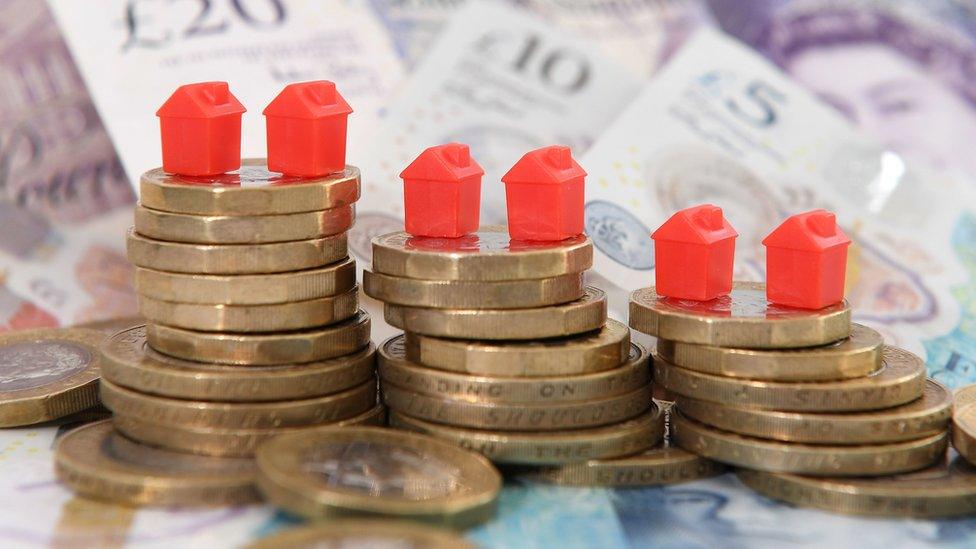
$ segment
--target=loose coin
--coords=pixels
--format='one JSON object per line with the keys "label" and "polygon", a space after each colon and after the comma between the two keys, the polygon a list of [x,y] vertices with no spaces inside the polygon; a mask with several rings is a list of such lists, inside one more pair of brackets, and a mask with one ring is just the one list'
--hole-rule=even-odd
{"label": "loose coin", "polygon": [[580,299],[584,292],[582,272],[547,278],[489,282],[424,280],[395,277],[363,271],[363,287],[366,294],[380,301],[406,306],[457,309],[518,309],[556,305]]}
{"label": "loose coin", "polygon": [[416,418],[454,426],[484,429],[522,431],[534,431],[560,429],[575,429],[600,426],[623,421],[637,416],[646,411],[651,404],[651,387],[647,385],[620,395],[583,401],[532,402],[511,404],[459,398],[455,399],[420,394],[385,382],[382,386],[383,402],[391,409]]}
{"label": "loose coin", "polygon": [[122,387],[103,379],[101,383],[101,394],[104,405],[116,414],[152,422],[159,425],[179,427],[204,427],[224,429],[257,429],[296,426],[339,421],[350,418],[374,407],[376,403],[376,383],[372,380],[340,393],[299,400],[264,402],[219,402],[175,399],[139,393]]}
{"label": "loose coin", "polygon": [[256,466],[252,459],[207,457],[162,449],[137,443],[120,434],[112,428],[112,421],[106,420],[76,428],[59,439],[55,452],[55,467],[58,479],[73,491],[83,496],[120,504],[141,505],[219,506],[252,503],[261,499],[255,484]]}
{"label": "loose coin", "polygon": [[257,305],[210,305],[161,301],[138,295],[139,308],[142,315],[152,322],[193,330],[224,332],[266,332],[305,329],[333,324],[350,318],[357,312],[358,302],[357,288],[341,294],[310,300],[285,303]]}
{"label": "loose coin", "polygon": [[200,244],[164,241],[147,238],[130,229],[127,235],[127,256],[130,262],[137,266],[160,271],[201,274],[246,274],[288,272],[316,268],[331,264],[346,258],[348,254],[346,232],[312,239],[262,244]]}
{"label": "loose coin", "polygon": [[627,326],[613,319],[608,319],[604,327],[598,331],[577,336],[530,341],[502,342],[490,342],[430,337],[411,332],[404,333],[404,342],[407,359],[431,368],[478,375],[524,377],[542,377],[579,375],[603,371],[618,367],[627,360],[630,348],[630,331]]}
{"label": "loose coin", "polygon": [[791,348],[824,345],[849,337],[851,330],[851,312],[847,301],[814,311],[781,306],[766,302],[764,283],[735,282],[731,294],[705,302],[659,297],[653,287],[638,289],[630,295],[630,327],[636,330],[663,339],[695,344],[739,348]]}
{"label": "loose coin", "polygon": [[425,421],[396,412],[390,411],[390,422],[393,427],[418,431],[484,455],[496,463],[531,465],[539,465],[573,463],[593,459],[606,459],[634,455],[662,442],[664,432],[661,410],[654,405],[651,410],[635,419],[598,428],[534,432],[495,431],[459,428]]}
{"label": "loose coin", "polygon": [[859,444],[895,442],[921,438],[941,433],[947,429],[951,414],[952,394],[948,389],[930,378],[925,384],[922,397],[907,404],[880,410],[852,413],[787,412],[735,407],[684,398],[678,399],[678,409],[687,417],[707,425],[735,433],[767,439],[822,444]]}
{"label": "loose coin", "polygon": [[244,159],[240,169],[228,173],[211,176],[190,176],[170,174],[158,168],[145,172],[140,179],[140,201],[147,208],[178,213],[204,215],[261,215],[294,213],[345,206],[356,202],[360,195],[360,173],[357,167],[347,166],[342,172],[314,178],[302,178],[268,171],[266,159]]}
{"label": "loose coin", "polygon": [[116,429],[133,439],[157,446],[178,451],[202,455],[222,457],[252,457],[259,446],[269,439],[277,435],[295,432],[297,433],[324,426],[344,427],[365,425],[376,426],[385,425],[386,411],[382,405],[377,405],[367,411],[351,418],[339,421],[293,427],[283,427],[244,429],[238,428],[229,429],[185,426],[162,425],[151,419],[141,419],[130,416],[115,414],[113,420]]}
{"label": "loose coin", "polygon": [[723,474],[728,469],[724,465],[698,456],[679,448],[656,447],[637,455],[615,459],[591,460],[558,466],[540,467],[529,469],[521,469],[515,472],[518,477],[555,484],[574,486],[605,486],[612,487],[651,486],[683,483]]}
{"label": "loose coin", "polygon": [[360,310],[349,320],[323,327],[310,330],[246,334],[192,331],[159,324],[149,324],[146,328],[147,341],[153,349],[162,353],[187,360],[247,366],[279,365],[320,361],[354,353],[366,347],[370,340],[370,319],[368,314]]}
{"label": "loose coin", "polygon": [[966,459],[972,463],[976,463],[976,407],[972,403],[954,407],[952,417],[952,443],[954,448]]}
{"label": "loose coin", "polygon": [[712,428],[686,418],[680,412],[671,415],[673,439],[677,445],[700,456],[728,464],[761,471],[792,473],[815,476],[882,476],[918,470],[933,465],[946,451],[949,435],[943,433],[919,439],[894,443],[856,446],[816,445],[774,441],[744,436]]}
{"label": "loose coin", "polygon": [[374,376],[375,349],[371,346],[353,354],[325,361],[289,365],[260,367],[250,366],[232,366],[195,362],[170,357],[155,351],[147,344],[145,326],[140,326],[114,335],[102,345],[102,377],[114,384],[139,392],[180,399],[237,402],[279,401],[311,398],[340,392],[365,383]]}
{"label": "loose coin", "polygon": [[356,285],[356,267],[354,259],[348,258],[343,261],[320,268],[285,273],[244,275],[208,275],[165,272],[135,267],[135,289],[141,295],[154,300],[187,303],[223,305],[259,305],[311,300],[347,292]]}
{"label": "loose coin", "polygon": [[655,360],[655,381],[677,394],[693,399],[736,406],[786,411],[832,412],[870,410],[892,407],[910,402],[922,396],[926,372],[924,361],[912,353],[896,347],[886,346],[883,350],[883,367],[876,372],[866,377],[835,381],[795,382],[760,381],[711,375],[677,367],[659,359]]}
{"label": "loose coin", "polygon": [[352,205],[328,209],[289,214],[250,216],[205,216],[180,214],[155,210],[138,205],[135,209],[135,231],[148,238],[188,243],[223,244],[256,244],[313,239],[345,232],[351,227],[355,216],[355,211]]}
{"label": "loose coin", "polygon": [[445,530],[408,523],[385,520],[351,519],[340,519],[317,525],[294,527],[258,540],[246,546],[246,549],[317,548],[352,548],[357,547],[419,549],[476,549],[475,545],[465,540],[456,534]]}
{"label": "loose coin", "polygon": [[40,329],[0,334],[0,427],[8,427],[29,425],[60,418],[98,405],[98,383],[101,359],[98,348],[105,336],[99,331],[77,328],[61,329]]}
{"label": "loose coin", "polygon": [[347,514],[377,514],[465,528],[488,520],[494,513],[502,479],[497,470],[483,457],[446,442],[418,434],[377,428],[357,427],[353,428],[323,428],[274,437],[257,450],[258,486],[271,503],[297,515],[309,518],[321,518]]}
{"label": "loose coin", "polygon": [[799,506],[822,509],[830,512],[872,516],[929,518],[962,516],[976,514],[976,467],[956,456],[952,461],[941,460],[939,464],[913,473],[874,478],[818,478],[787,474],[740,470],[737,474],[743,483],[763,495]]}
{"label": "loose coin", "polygon": [[851,336],[828,345],[798,349],[743,349],[690,344],[661,339],[657,343],[657,354],[667,362],[688,369],[720,376],[776,381],[824,381],[846,379],[866,376],[876,371],[881,365],[881,351],[884,341],[880,333],[860,324],[853,324]]}
{"label": "loose coin", "polygon": [[566,304],[544,307],[521,309],[464,309],[460,310],[411,307],[389,304],[384,305],[384,318],[390,324],[405,331],[438,337],[493,340],[528,340],[563,337],[597,330],[605,324],[607,317],[606,295],[603,291],[593,287],[587,287],[583,298]]}
{"label": "loose coin", "polygon": [[402,334],[389,339],[380,346],[378,369],[382,382],[426,395],[451,399],[469,399],[481,402],[512,403],[576,402],[621,395],[646,386],[651,382],[651,371],[648,362],[649,354],[640,346],[632,343],[629,360],[618,368],[595,373],[571,376],[526,378],[512,377],[484,377],[437,370],[407,361]]}
{"label": "loose coin", "polygon": [[544,278],[583,272],[592,266],[592,242],[584,235],[556,242],[531,242],[510,240],[506,227],[484,227],[476,233],[459,238],[437,238],[413,236],[403,231],[377,236],[372,239],[372,271],[396,277],[435,280],[461,280],[482,282]]}

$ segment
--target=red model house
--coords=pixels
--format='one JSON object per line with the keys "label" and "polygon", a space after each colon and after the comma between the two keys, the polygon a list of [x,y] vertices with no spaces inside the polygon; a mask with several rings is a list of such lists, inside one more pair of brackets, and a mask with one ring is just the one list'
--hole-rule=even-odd
{"label": "red model house", "polygon": [[509,235],[515,240],[556,241],[583,234],[584,180],[586,173],[573,158],[569,146],[550,146],[531,151],[525,155],[501,178],[506,187]]}
{"label": "red model house", "polygon": [[352,110],[337,90],[333,82],[323,80],[291,84],[285,87],[262,112],[266,116],[268,163],[269,170],[295,176],[316,177],[342,171],[345,167],[347,119]]}
{"label": "red model house", "polygon": [[728,294],[731,290],[735,240],[737,233],[725,219],[721,208],[710,204],[705,204],[678,211],[652,234],[655,246],[656,292],[659,296],[701,301],[706,301]]}
{"label": "red model house", "polygon": [[821,209],[795,215],[786,220],[762,241],[767,250],[767,279],[766,292],[768,300],[778,304],[809,309],[819,309],[843,300],[848,246],[851,241],[838,227],[834,213]]}
{"label": "red model house", "polygon": [[484,171],[470,155],[469,146],[458,143],[450,143],[429,148],[422,152],[400,175],[404,182],[405,230],[414,236],[445,237],[455,238],[476,231],[479,225],[481,182]]}
{"label": "red model house", "polygon": [[241,118],[246,109],[230,92],[226,82],[204,82],[180,86],[158,110],[156,114],[160,119],[163,163],[164,172],[195,176],[216,175],[240,168],[241,128]]}

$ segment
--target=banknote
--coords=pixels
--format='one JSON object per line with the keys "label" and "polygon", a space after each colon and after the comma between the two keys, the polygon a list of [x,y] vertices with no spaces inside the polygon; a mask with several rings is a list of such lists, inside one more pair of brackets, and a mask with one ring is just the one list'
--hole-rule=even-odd
{"label": "banknote", "polygon": [[132,182],[143,172],[160,164],[159,130],[154,113],[176,87],[187,82],[224,80],[249,111],[243,117],[242,154],[247,157],[266,156],[265,131],[262,110],[286,83],[318,79],[333,79],[354,110],[349,123],[349,159],[355,163],[366,133],[370,131],[403,71],[388,36],[364,4],[337,0],[257,0],[253,1],[219,0],[172,2],[168,0],[111,0],[99,3],[95,10],[86,2],[51,0],[51,6],[113,142],[117,145],[126,174]]}

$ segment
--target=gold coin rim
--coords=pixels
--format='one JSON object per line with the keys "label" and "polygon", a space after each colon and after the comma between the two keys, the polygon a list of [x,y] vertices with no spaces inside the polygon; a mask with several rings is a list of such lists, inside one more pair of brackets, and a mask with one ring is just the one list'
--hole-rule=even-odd
{"label": "gold coin rim", "polygon": [[374,538],[387,536],[399,539],[407,538],[424,549],[476,549],[475,545],[452,532],[427,526],[422,526],[404,521],[393,521],[386,519],[332,519],[326,524],[317,524],[294,527],[280,531],[250,543],[245,549],[279,549],[287,547],[312,547],[312,543],[319,543],[332,540],[337,541],[344,539],[342,536]]}
{"label": "gold coin rim", "polygon": [[426,280],[395,277],[363,270],[363,288],[366,295],[385,303],[411,307],[454,309],[474,309],[479,310],[520,309],[551,306],[572,302],[582,298],[584,290],[583,273],[573,273],[546,278],[486,282]]}

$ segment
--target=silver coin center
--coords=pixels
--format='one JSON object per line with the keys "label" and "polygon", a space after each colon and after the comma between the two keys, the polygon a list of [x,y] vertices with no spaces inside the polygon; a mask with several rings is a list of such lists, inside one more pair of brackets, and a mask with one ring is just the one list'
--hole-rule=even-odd
{"label": "silver coin center", "polygon": [[88,349],[72,342],[64,341],[30,341],[13,343],[0,348],[0,391],[14,391],[31,389],[47,385],[74,375],[84,370],[91,361],[92,357]]}

